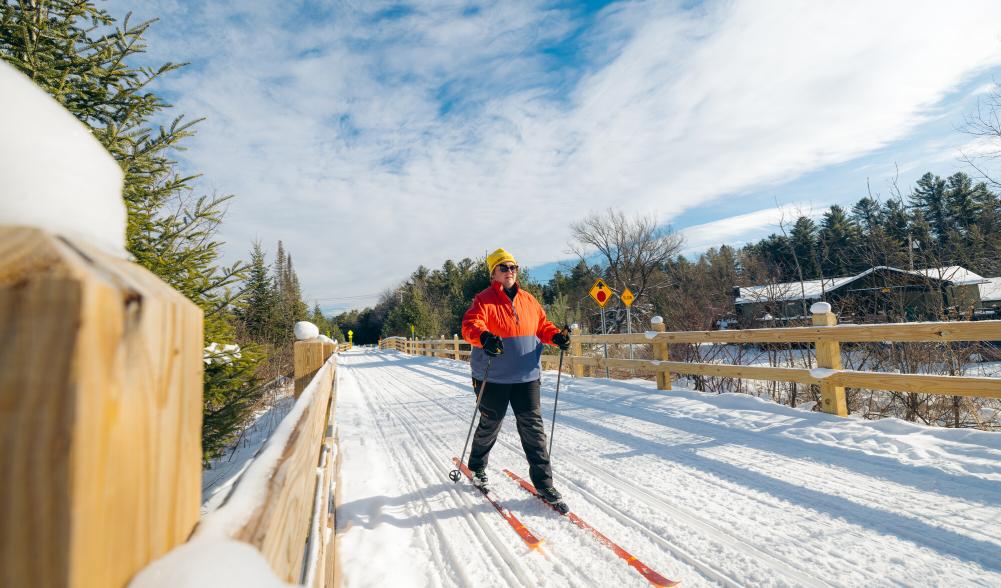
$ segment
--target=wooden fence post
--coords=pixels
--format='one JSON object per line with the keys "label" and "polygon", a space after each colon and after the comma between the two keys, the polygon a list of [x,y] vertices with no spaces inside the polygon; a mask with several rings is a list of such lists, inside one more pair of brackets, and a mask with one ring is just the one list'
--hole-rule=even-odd
{"label": "wooden fence post", "polygon": [[325,346],[322,340],[316,339],[302,341],[296,341],[294,345],[294,378],[295,382],[294,393],[297,399],[326,360],[324,350]]}
{"label": "wooden fence post", "polygon": [[203,311],[144,268],[80,242],[36,229],[9,226],[0,228],[0,328],[6,337],[0,347],[0,472],[0,586],[80,587],[121,586],[153,560],[187,540],[199,517],[202,446]]}
{"label": "wooden fence post", "polygon": [[453,354],[456,361],[460,360],[460,342],[458,334],[453,334]]}
{"label": "wooden fence post", "polygon": [[[819,384],[821,395],[821,409],[825,412],[844,417],[848,414],[844,387],[822,382]],[[816,356],[818,368],[824,368],[836,370],[842,369],[840,345],[837,341],[816,341]],[[811,310],[814,326],[837,326],[837,318],[831,311],[831,305],[825,302],[818,302],[811,305]]]}
{"label": "wooden fence post", "polygon": [[572,373],[574,377],[582,377],[584,372],[584,367],[581,362],[583,354],[582,349],[582,345],[579,340],[581,332],[580,326],[576,323],[571,326],[571,357]]}
{"label": "wooden fence post", "polygon": [[[652,346],[653,350],[654,360],[663,361],[669,361],[669,348],[667,342],[663,342],[655,341]],[[671,377],[670,372],[664,371],[657,371],[656,376],[657,390],[671,390]],[[651,318],[651,330],[661,333],[666,331],[663,318],[659,316],[655,316]]]}

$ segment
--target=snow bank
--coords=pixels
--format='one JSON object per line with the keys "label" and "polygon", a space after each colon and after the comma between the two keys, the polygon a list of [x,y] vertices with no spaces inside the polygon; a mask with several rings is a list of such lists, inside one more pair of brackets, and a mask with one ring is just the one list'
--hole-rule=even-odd
{"label": "snow bank", "polygon": [[123,173],[116,162],[84,125],[57,102],[10,65],[0,59],[0,152],[0,224],[38,227],[54,233],[83,239],[118,257],[125,257],[126,211],[122,196]]}
{"label": "snow bank", "polygon": [[133,588],[196,587],[210,586],[218,588],[284,588],[291,586],[278,578],[258,550],[246,543],[234,540],[215,540],[195,539],[173,550],[166,556],[156,561],[141,571],[128,586]]}

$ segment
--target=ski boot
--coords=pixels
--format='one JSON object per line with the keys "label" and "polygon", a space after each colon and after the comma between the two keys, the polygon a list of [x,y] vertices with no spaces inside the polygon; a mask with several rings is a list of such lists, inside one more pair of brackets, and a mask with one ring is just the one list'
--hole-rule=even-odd
{"label": "ski boot", "polygon": [[481,490],[482,492],[487,493],[490,491],[489,487],[489,483],[485,467],[480,468],[472,471],[472,482],[473,486]]}
{"label": "ski boot", "polygon": [[548,504],[555,510],[561,514],[566,514],[570,511],[568,505],[563,501],[560,493],[552,487],[538,489],[538,494],[540,498]]}

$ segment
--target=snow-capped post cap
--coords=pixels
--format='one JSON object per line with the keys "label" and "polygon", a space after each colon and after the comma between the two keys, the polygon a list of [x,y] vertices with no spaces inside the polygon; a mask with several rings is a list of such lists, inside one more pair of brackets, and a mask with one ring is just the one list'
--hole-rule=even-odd
{"label": "snow-capped post cap", "polygon": [[570,325],[570,328],[573,333],[574,332],[580,329],[580,327],[578,323],[574,323]]}
{"label": "snow-capped post cap", "polygon": [[663,324],[664,321],[662,317],[658,315],[654,315],[656,316],[651,317],[650,322],[654,325],[659,324]]}
{"label": "snow-capped post cap", "polygon": [[118,164],[84,124],[27,77],[6,62],[0,60],[0,140],[0,184],[2,191],[0,202],[0,225],[34,227],[71,238],[79,238],[119,258],[125,258],[126,207],[122,197],[123,173]]}
{"label": "snow-capped post cap", "polygon": [[826,314],[830,312],[832,307],[829,303],[820,301],[812,304],[810,310],[812,314]]}
{"label": "snow-capped post cap", "polygon": [[302,341],[311,340],[317,338],[319,335],[319,330],[316,325],[308,321],[298,321],[294,327],[294,333],[297,340]]}
{"label": "snow-capped post cap", "polygon": [[320,340],[324,342],[324,343],[333,344],[335,343],[331,338],[325,335],[319,335]]}

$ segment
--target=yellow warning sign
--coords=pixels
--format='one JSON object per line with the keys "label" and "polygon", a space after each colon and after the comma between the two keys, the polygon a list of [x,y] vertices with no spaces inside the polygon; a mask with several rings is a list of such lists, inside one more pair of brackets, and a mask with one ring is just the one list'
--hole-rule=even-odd
{"label": "yellow warning sign", "polygon": [[589,295],[603,308],[612,297],[612,290],[605,284],[604,280],[599,278],[594,283],[592,287],[589,291]]}
{"label": "yellow warning sign", "polygon": [[636,298],[628,287],[623,290],[619,297],[626,306],[630,306]]}

